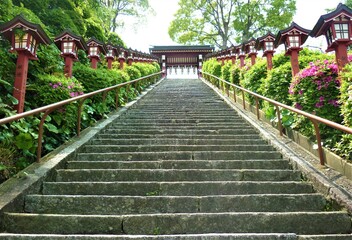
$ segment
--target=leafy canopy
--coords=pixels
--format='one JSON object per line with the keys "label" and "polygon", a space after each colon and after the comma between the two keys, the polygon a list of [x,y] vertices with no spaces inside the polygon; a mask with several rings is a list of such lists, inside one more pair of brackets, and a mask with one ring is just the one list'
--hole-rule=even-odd
{"label": "leafy canopy", "polygon": [[296,9],[296,0],[180,0],[179,5],[179,9],[176,13],[169,27],[169,34],[172,40],[182,44],[213,44],[220,48],[225,48],[234,42],[243,42],[253,37],[257,37],[264,34],[268,31],[277,31],[288,25],[291,21]]}

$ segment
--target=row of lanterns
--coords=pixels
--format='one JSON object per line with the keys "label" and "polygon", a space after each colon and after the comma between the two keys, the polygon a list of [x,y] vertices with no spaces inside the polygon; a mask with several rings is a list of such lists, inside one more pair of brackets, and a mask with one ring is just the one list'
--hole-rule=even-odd
{"label": "row of lanterns", "polygon": [[[28,68],[28,60],[37,60],[36,50],[39,44],[50,44],[52,41],[46,34],[40,25],[29,22],[20,15],[19,15],[10,21],[5,23],[0,26],[0,32],[2,36],[11,42],[12,46],[10,50],[12,52],[16,52],[18,56],[17,60],[13,95],[18,101],[18,105],[14,106],[18,113],[23,112]],[[61,51],[61,55],[65,60],[65,76],[72,78],[72,70],[73,62],[78,60],[78,50],[82,50],[88,53],[88,58],[90,59],[92,68],[96,69],[101,56],[101,55],[105,55],[108,64],[108,68],[112,69],[112,63],[115,59],[119,60],[121,70],[123,68],[126,61],[130,65],[134,62],[146,62],[150,63],[159,61],[157,57],[131,49],[126,49],[120,46],[116,47],[109,43],[105,44],[94,38],[89,39],[86,44],[82,37],[78,36],[67,30],[66,30],[54,39],[54,42]]]}
{"label": "row of lanterns", "polygon": [[267,58],[267,68],[272,70],[272,58],[276,48],[280,45],[284,43],[286,55],[291,57],[292,74],[295,75],[299,72],[298,55],[303,45],[309,36],[314,37],[325,36],[328,44],[327,52],[335,51],[336,61],[340,70],[348,62],[347,51],[348,47],[352,42],[352,10],[345,5],[340,3],[335,10],[327,14],[321,16],[312,30],[305,29],[293,22],[288,28],[279,31],[276,36],[270,32],[263,36],[256,39],[254,37],[248,41],[237,46],[232,46],[224,50],[212,53],[206,56],[206,58],[216,58],[223,63],[227,60],[231,60],[234,64],[237,57],[240,61],[240,67],[244,67],[244,59],[247,57],[251,59],[251,65],[255,64],[256,57],[259,50],[263,50],[263,56]]}

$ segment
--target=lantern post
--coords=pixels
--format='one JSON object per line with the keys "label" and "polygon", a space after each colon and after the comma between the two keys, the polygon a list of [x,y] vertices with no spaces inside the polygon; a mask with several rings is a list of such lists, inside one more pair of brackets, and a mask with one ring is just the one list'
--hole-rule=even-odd
{"label": "lantern post", "polygon": [[163,75],[162,73],[163,76],[161,77],[165,78],[167,76],[166,61],[166,55],[162,55],[161,58]]}
{"label": "lantern post", "polygon": [[232,46],[230,52],[230,57],[233,65],[234,65],[236,61],[236,57],[235,50],[234,46]]}
{"label": "lantern post", "polygon": [[134,60],[134,53],[132,49],[130,49],[129,52],[127,59],[127,63],[130,67],[131,66]]}
{"label": "lantern post", "polygon": [[303,45],[307,39],[310,32],[310,30],[304,29],[294,22],[292,22],[290,26],[284,30],[280,30],[277,35],[274,44],[275,48],[276,47],[281,44],[284,43],[286,51],[285,55],[290,56],[291,60],[292,76],[295,76],[300,71],[298,58],[299,52],[300,51],[302,50],[301,45]]}
{"label": "lantern post", "polygon": [[111,43],[107,43],[105,47],[106,47],[106,55],[105,57],[107,61],[107,65],[108,69],[112,69],[112,64],[114,60],[118,53],[117,52],[117,48],[112,45]]}
{"label": "lantern post", "polygon": [[106,54],[106,50],[103,43],[94,38],[92,38],[87,42],[88,50],[88,57],[91,61],[91,68],[96,69],[99,61],[100,61],[100,54]]}
{"label": "lantern post", "polygon": [[243,68],[245,65],[245,58],[246,56],[244,51],[243,50],[243,45],[241,44],[235,47],[236,50],[235,50],[237,54],[237,56],[240,60],[240,68]]}
{"label": "lantern post", "polygon": [[120,69],[122,70],[124,67],[124,65],[126,61],[126,51],[125,49],[121,47],[120,50],[119,57],[118,57]]}
{"label": "lantern post", "polygon": [[248,42],[244,43],[244,50],[245,52],[251,60],[251,64],[252,66],[255,65],[256,61],[257,51],[256,47],[255,49],[256,40],[257,39],[251,38]]}
{"label": "lantern post", "polygon": [[321,16],[311,32],[309,36],[316,37],[325,35],[327,42],[327,48],[326,52],[335,51],[335,55],[336,61],[340,71],[348,62],[348,57],[347,53],[348,47],[352,42],[352,10],[345,5],[340,3],[335,10],[327,14]]}
{"label": "lantern post", "polygon": [[0,26],[0,32],[5,38],[11,42],[12,46],[10,50],[12,52],[16,52],[18,56],[16,66],[16,71],[15,76],[13,96],[18,100],[18,104],[14,107],[18,113],[22,113],[24,110],[24,106],[25,98],[28,67],[29,60],[38,60],[36,53],[39,44],[50,44],[51,41],[44,31],[40,25],[29,22],[20,15],[18,15],[10,21],[5,23]]}
{"label": "lantern post", "polygon": [[273,55],[275,52],[274,48],[275,36],[270,32],[268,32],[265,36],[259,37],[256,42],[256,49],[259,50],[263,50],[263,57],[266,57],[267,61],[267,69],[270,70],[273,68],[273,63],[272,61]]}
{"label": "lantern post", "polygon": [[199,54],[198,59],[198,75],[200,79],[202,77],[201,70],[202,72],[203,59],[203,55],[201,54]]}
{"label": "lantern post", "polygon": [[54,42],[56,45],[61,51],[61,56],[63,57],[65,62],[64,73],[66,77],[71,78],[72,76],[72,72],[73,62],[78,60],[78,50],[81,49],[85,51],[87,50],[86,45],[82,37],[78,36],[74,34],[68,30],[66,30],[63,32],[54,39]]}

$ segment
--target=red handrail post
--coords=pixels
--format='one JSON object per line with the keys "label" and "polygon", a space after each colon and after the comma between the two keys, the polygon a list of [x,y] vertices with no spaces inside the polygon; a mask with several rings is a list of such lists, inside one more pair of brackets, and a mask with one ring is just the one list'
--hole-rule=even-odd
{"label": "red handrail post", "polygon": [[318,152],[321,166],[322,165],[325,165],[325,162],[323,150],[321,142],[321,137],[319,128],[318,123],[316,120],[312,119],[310,119],[312,122],[315,130],[317,143],[318,148]]}
{"label": "red handrail post", "polygon": [[280,136],[283,136],[283,129],[281,121],[281,116],[279,106],[275,105],[276,107],[277,116],[278,120],[278,127]]}
{"label": "red handrail post", "polygon": [[257,96],[255,97],[256,101],[256,107],[257,119],[260,120],[259,104],[259,100]]}
{"label": "red handrail post", "polygon": [[245,98],[244,90],[242,90],[242,96],[243,100],[242,98],[243,104],[243,109],[246,109]]}
{"label": "red handrail post", "polygon": [[118,110],[119,104],[119,88],[116,88],[115,100],[115,104],[116,110]]}
{"label": "red handrail post", "polygon": [[41,155],[42,149],[43,130],[43,129],[46,117],[57,108],[49,108],[51,109],[47,109],[44,113],[39,124],[38,137],[37,155],[37,162],[40,162]]}

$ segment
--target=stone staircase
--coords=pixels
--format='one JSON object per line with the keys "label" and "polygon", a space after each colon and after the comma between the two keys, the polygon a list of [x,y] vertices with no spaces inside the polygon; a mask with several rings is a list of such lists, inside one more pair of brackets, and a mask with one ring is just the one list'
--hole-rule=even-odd
{"label": "stone staircase", "polygon": [[66,169],[57,169],[56,180],[44,182],[41,194],[26,195],[23,212],[6,212],[2,220],[7,233],[0,234],[0,239],[186,239],[352,239],[350,215],[342,211],[327,210],[328,203],[321,194],[315,192],[310,184],[302,180],[301,173],[292,169],[286,160],[269,144],[260,138],[256,130],[244,121],[209,88],[199,80],[165,80],[117,120],[81,149],[74,160],[68,161]]}

